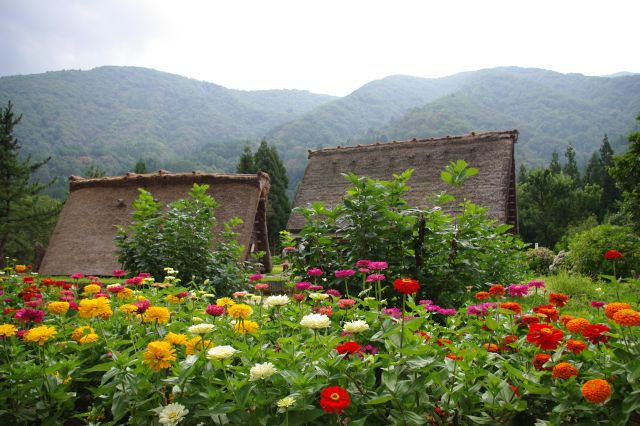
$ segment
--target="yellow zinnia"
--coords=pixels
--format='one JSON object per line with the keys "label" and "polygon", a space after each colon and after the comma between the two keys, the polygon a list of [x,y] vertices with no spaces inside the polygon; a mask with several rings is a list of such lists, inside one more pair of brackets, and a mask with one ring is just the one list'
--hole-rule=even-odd
{"label": "yellow zinnia", "polygon": [[57,314],[65,314],[69,309],[70,305],[68,302],[64,301],[53,301],[55,302],[50,302],[47,306],[48,310],[52,313]]}
{"label": "yellow zinnia", "polygon": [[217,299],[216,304],[220,306],[230,307],[236,304],[236,302],[232,299],[228,297],[222,297],[224,298]]}
{"label": "yellow zinnia", "polygon": [[185,353],[188,355],[193,355],[196,351],[200,351],[208,349],[211,344],[211,340],[206,340],[202,341],[202,336],[197,336],[187,341]]}
{"label": "yellow zinnia", "polygon": [[99,338],[97,334],[93,333],[89,333],[81,338],[79,341],[80,344],[87,344],[96,342]]}
{"label": "yellow zinnia", "polygon": [[147,364],[156,372],[171,366],[171,362],[176,360],[175,350],[168,341],[152,341],[147,345],[147,350],[143,355]]}
{"label": "yellow zinnia", "polygon": [[118,309],[118,310],[127,314],[130,314],[137,313],[138,306],[131,304],[122,304]]}
{"label": "yellow zinnia", "polygon": [[253,334],[257,332],[259,328],[258,323],[253,321],[247,320],[239,321],[235,323],[233,327],[235,332],[238,334],[242,334],[249,333]]}
{"label": "yellow zinnia", "polygon": [[133,297],[134,293],[132,289],[128,288],[123,288],[125,289],[121,291],[115,294],[118,299],[128,299]]}
{"label": "yellow zinnia", "polygon": [[178,297],[174,295],[169,295],[165,297],[165,300],[170,303],[178,304],[182,302],[183,300],[183,298]]}
{"label": "yellow zinnia", "polygon": [[40,326],[29,330],[24,334],[23,339],[26,342],[33,342],[42,345],[51,338],[57,333],[54,326]]}
{"label": "yellow zinnia", "polygon": [[21,273],[25,272],[27,269],[26,265],[15,265],[14,269],[15,269],[16,272]]}
{"label": "yellow zinnia", "polygon": [[110,301],[106,298],[100,297],[95,299],[82,299],[79,304],[78,308],[79,314],[81,318],[92,318],[99,317],[105,319],[107,319],[112,316],[113,313],[110,306]]}
{"label": "yellow zinnia", "polygon": [[183,345],[183,346],[187,345],[187,341],[186,336],[187,335],[170,332],[166,335],[164,340],[172,344],[173,345]]}
{"label": "yellow zinnia", "polygon": [[153,306],[148,308],[145,312],[144,317],[144,322],[152,322],[157,321],[158,324],[165,323],[169,321],[170,316],[170,312],[167,308],[161,307],[155,307]]}
{"label": "yellow zinnia", "polygon": [[0,326],[0,337],[9,337],[14,336],[17,332],[18,328],[11,324],[3,324],[1,325]]}
{"label": "yellow zinnia", "polygon": [[89,334],[94,334],[95,332],[93,328],[89,326],[80,326],[74,330],[71,336],[74,341],[79,342],[84,337]]}
{"label": "yellow zinnia", "polygon": [[101,291],[101,287],[99,285],[95,284],[89,284],[84,287],[84,293],[89,294],[93,294],[98,293]]}
{"label": "yellow zinnia", "polygon": [[252,314],[253,310],[249,305],[243,304],[236,304],[227,308],[227,313],[231,318],[238,319],[238,318],[247,319]]}

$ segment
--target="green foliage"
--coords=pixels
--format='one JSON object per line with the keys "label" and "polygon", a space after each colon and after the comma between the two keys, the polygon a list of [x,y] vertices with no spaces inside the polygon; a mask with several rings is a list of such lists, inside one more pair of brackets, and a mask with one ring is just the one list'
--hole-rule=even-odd
{"label": "green foliage", "polygon": [[[586,275],[595,276],[602,274],[613,275],[613,267],[615,262],[616,276],[631,277],[640,272],[640,239],[631,228],[612,225],[601,225],[577,234],[569,241],[569,260],[575,271]],[[604,253],[611,249],[620,251],[624,257],[613,261],[604,259]]]}
{"label": "green foliage", "polygon": [[24,160],[18,159],[22,146],[14,135],[14,127],[22,120],[22,115],[16,117],[12,110],[13,106],[10,100],[5,108],[0,109],[0,266],[4,265],[5,259],[19,256],[23,259],[33,260],[35,256],[34,245],[47,243],[62,204],[38,194],[48,186],[32,180],[33,174],[46,164],[50,158],[35,163],[28,154]]}
{"label": "green foliage", "polygon": [[140,195],[133,205],[134,210],[132,224],[127,228],[119,225],[116,240],[118,258],[124,269],[131,274],[149,272],[157,279],[165,276],[164,268],[170,267],[179,271],[178,278],[185,283],[192,281],[200,283],[208,280],[209,285],[218,290],[227,290],[226,285],[241,281],[244,268],[239,259],[243,251],[236,241],[237,233],[233,230],[243,222],[239,218],[234,218],[224,224],[224,229],[215,240],[212,230],[216,224],[214,212],[218,205],[212,197],[206,194],[209,185],[194,184],[188,198],[177,200],[169,204],[166,212],[162,212],[160,206],[149,192],[139,188]]}
{"label": "green foliage", "polygon": [[254,174],[258,171],[255,164],[254,155],[249,145],[245,145],[243,152],[238,161],[236,168],[236,173]]}
{"label": "green foliage", "polygon": [[[623,155],[614,158],[614,164],[609,170],[616,182],[617,187],[622,191],[623,202],[622,207],[623,211],[631,217],[632,223],[636,231],[640,231],[640,130],[630,134],[628,138],[629,144],[627,151]],[[640,125],[640,113],[636,118]]]}
{"label": "green foliage", "polygon": [[458,160],[450,163],[441,174],[441,179],[445,182],[455,187],[460,186],[471,177],[476,175],[478,172],[477,168],[468,167],[467,161],[463,160]]}
{"label": "green foliage", "polygon": [[148,173],[147,167],[145,162],[143,159],[139,159],[136,163],[134,167],[134,172],[137,173],[141,174]]}
{"label": "green foliage", "polygon": [[[389,279],[405,276],[416,277],[428,283],[428,297],[444,303],[459,303],[464,296],[467,286],[480,287],[489,282],[514,282],[524,273],[521,251],[523,244],[509,232],[510,226],[498,224],[487,216],[487,210],[464,199],[457,207],[457,216],[445,212],[442,206],[422,210],[411,208],[403,197],[413,170],[408,170],[389,181],[371,179],[350,174],[344,175],[351,185],[347,190],[343,202],[328,210],[320,202],[297,211],[305,217],[305,224],[300,233],[300,250],[289,254],[294,269],[303,273],[310,267],[320,267],[326,271],[353,268],[358,260],[388,261],[389,267],[384,272]],[[453,162],[444,178],[459,184],[475,173],[465,163]],[[451,203],[455,198],[446,194],[437,194],[439,202]]]}
{"label": "green foliage", "polygon": [[97,164],[91,164],[85,169],[83,173],[85,178],[98,178],[106,176],[106,170],[101,166]]}
{"label": "green foliage", "polygon": [[534,273],[540,275],[544,275],[549,273],[549,266],[552,264],[555,257],[555,253],[551,250],[545,247],[538,247],[529,249],[524,252],[524,256],[526,260],[528,269]]}

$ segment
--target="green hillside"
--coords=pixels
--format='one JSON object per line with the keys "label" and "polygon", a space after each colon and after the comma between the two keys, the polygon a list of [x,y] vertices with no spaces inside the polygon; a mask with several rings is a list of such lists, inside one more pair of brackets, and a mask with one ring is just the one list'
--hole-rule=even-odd
{"label": "green hillside", "polygon": [[23,145],[23,152],[38,158],[53,156],[39,178],[62,177],[52,192],[57,195],[63,194],[67,184],[64,178],[71,174],[81,174],[90,164],[97,164],[110,173],[120,173],[132,169],[137,159],[145,159],[150,167],[181,171],[199,169],[232,171],[245,140],[256,141],[272,128],[293,119],[335,98],[302,91],[276,90],[251,92],[230,90],[217,85],[148,69],[129,67],[102,67],[87,71],[61,71],[35,75],[6,77],[0,78],[0,103],[5,104],[10,99],[15,105],[15,111],[23,114],[24,118],[16,133]]}

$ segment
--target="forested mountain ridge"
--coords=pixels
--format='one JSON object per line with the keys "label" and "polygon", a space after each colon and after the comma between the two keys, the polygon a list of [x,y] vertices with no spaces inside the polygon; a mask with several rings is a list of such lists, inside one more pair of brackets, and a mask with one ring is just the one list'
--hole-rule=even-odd
{"label": "forested mountain ridge", "polygon": [[333,146],[460,134],[490,130],[518,129],[517,160],[528,164],[546,164],[555,149],[561,156],[570,142],[574,146],[579,164],[585,162],[607,133],[614,148],[621,149],[627,133],[635,128],[634,118],[640,110],[640,75],[623,75],[615,77],[592,77],[533,69],[506,67],[467,72],[436,79],[402,76],[392,76],[368,83],[347,96],[340,98],[300,91],[240,91],[153,70],[130,67],[102,67],[89,71],[61,71],[35,75],[0,78],[0,103],[14,101],[16,112],[25,114],[16,131],[24,146],[23,152],[38,158],[53,156],[41,177],[62,176],[56,195],[66,187],[65,176],[81,173],[89,164],[98,164],[109,173],[121,173],[132,169],[137,159],[145,159],[150,169],[164,168],[175,171],[189,171],[194,169],[233,171],[245,142],[255,145],[264,136],[277,147],[290,175],[290,188],[295,188],[306,166],[307,150]]}

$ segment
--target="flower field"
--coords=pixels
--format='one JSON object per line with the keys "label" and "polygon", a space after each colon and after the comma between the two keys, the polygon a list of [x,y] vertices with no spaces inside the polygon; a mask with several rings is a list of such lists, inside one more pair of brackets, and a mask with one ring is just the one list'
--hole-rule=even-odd
{"label": "flower field", "polygon": [[573,295],[553,292],[541,281],[487,286],[486,290],[470,294],[469,303],[459,308],[440,306],[429,300],[429,283],[403,277],[385,277],[385,262],[362,262],[356,270],[326,271],[310,268],[307,276],[290,281],[287,294],[273,294],[261,275],[248,276],[243,292],[211,295],[203,288],[181,286],[170,270],[162,283],[147,275],[106,282],[77,274],[64,280],[41,277],[19,264],[0,275],[3,307],[0,323],[0,424],[269,425],[341,424],[345,425],[572,424],[627,424],[640,421],[640,359],[637,305],[616,300],[584,302],[581,316],[567,314]]}

